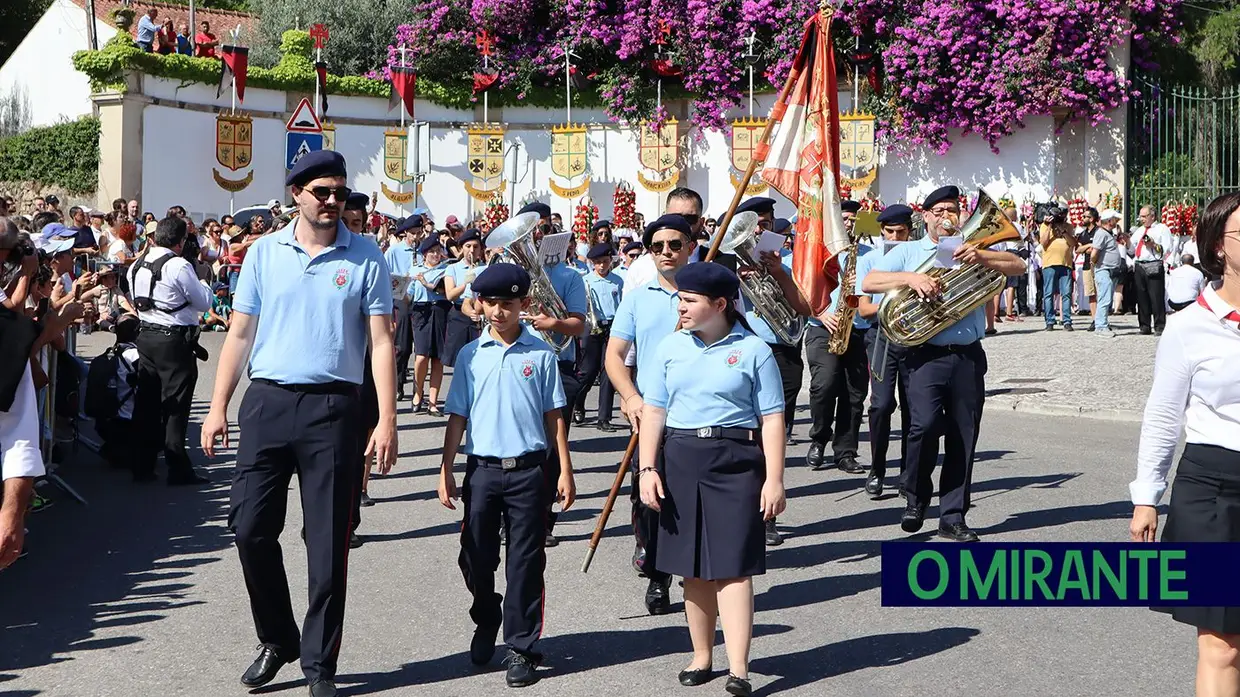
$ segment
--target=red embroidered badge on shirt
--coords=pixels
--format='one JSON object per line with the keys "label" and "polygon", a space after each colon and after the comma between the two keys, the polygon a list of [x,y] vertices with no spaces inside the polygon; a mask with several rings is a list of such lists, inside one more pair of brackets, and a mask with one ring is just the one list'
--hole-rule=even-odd
{"label": "red embroidered badge on shirt", "polygon": [[734,350],[729,353],[726,361],[729,366],[733,366],[737,365],[739,361],[743,354],[743,352],[739,350]]}
{"label": "red embroidered badge on shirt", "polygon": [[339,268],[336,273],[334,284],[339,290],[347,286],[349,274],[347,269],[343,268]]}

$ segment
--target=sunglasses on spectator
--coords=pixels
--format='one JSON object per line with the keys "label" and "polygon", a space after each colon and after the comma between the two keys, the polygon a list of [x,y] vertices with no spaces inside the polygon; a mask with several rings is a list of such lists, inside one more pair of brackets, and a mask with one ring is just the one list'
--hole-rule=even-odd
{"label": "sunglasses on spectator", "polygon": [[335,187],[320,186],[304,189],[321,202],[325,202],[334,194],[337,203],[343,203],[351,194],[352,190],[345,186]]}
{"label": "sunglasses on spectator", "polygon": [[677,239],[666,242],[658,241],[653,242],[649,245],[649,249],[655,254],[662,254],[665,245],[672,253],[678,253],[684,248],[685,242],[682,240]]}

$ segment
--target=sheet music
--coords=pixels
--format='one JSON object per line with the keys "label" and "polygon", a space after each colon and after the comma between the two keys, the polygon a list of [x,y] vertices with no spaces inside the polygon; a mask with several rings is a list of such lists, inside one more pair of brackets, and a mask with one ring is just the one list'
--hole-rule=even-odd
{"label": "sheet music", "polygon": [[767,231],[757,238],[755,246],[756,257],[760,257],[763,252],[773,252],[778,254],[787,238],[783,235],[773,232]]}
{"label": "sheet music", "polygon": [[960,248],[963,243],[963,238],[957,236],[941,237],[936,250],[935,267],[940,268],[956,268],[960,262],[953,258],[953,254]]}
{"label": "sheet music", "polygon": [[547,266],[563,262],[573,236],[571,232],[549,235],[544,236],[538,249],[538,254],[542,260],[543,265]]}

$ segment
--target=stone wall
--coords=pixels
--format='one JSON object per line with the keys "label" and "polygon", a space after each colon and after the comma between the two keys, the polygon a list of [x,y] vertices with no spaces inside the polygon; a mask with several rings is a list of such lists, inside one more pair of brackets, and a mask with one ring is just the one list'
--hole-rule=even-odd
{"label": "stone wall", "polygon": [[94,192],[81,193],[69,195],[60,187],[39,184],[32,182],[14,182],[0,181],[0,195],[13,197],[15,214],[31,215],[34,207],[34,200],[39,197],[55,194],[61,200],[61,209],[67,211],[69,207],[76,205],[94,207],[96,196]]}

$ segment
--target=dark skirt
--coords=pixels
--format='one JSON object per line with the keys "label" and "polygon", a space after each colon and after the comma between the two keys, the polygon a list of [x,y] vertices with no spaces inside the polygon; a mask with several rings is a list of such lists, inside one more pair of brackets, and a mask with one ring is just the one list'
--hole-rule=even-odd
{"label": "dark skirt", "polygon": [[477,325],[455,305],[448,312],[447,316],[445,341],[441,357],[443,364],[450,367],[454,365],[456,356],[465,345],[479,337],[480,331]]}
{"label": "dark skirt", "polygon": [[440,361],[444,349],[448,306],[452,304],[446,301],[433,303],[422,303],[414,304],[411,308],[411,317],[413,333],[414,356],[427,356]]}
{"label": "dark skirt", "polygon": [[659,571],[681,577],[720,580],[760,575],[765,573],[764,524],[759,510],[761,490],[765,476],[765,460],[759,444],[726,439],[701,439],[691,436],[669,435],[664,442],[663,475],[665,498],[662,502],[656,567]]}
{"label": "dark skirt", "polygon": [[[1164,543],[1216,542],[1240,542],[1240,453],[1222,447],[1190,443],[1186,445],[1176,473],[1162,539]],[[1225,634],[1240,634],[1240,607],[1157,607],[1157,611],[1170,613],[1175,620],[1203,629]]]}

